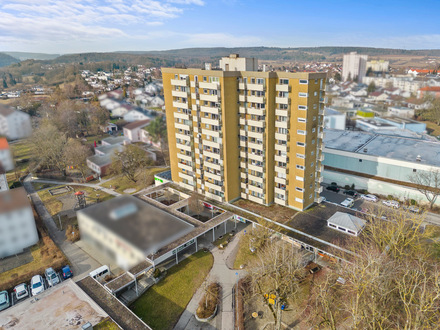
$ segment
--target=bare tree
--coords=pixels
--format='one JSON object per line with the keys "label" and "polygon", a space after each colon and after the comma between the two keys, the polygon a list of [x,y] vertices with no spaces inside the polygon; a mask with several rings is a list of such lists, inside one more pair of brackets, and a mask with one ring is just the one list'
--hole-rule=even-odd
{"label": "bare tree", "polygon": [[198,217],[201,214],[204,209],[204,205],[202,204],[203,198],[198,192],[193,192],[191,196],[188,200],[188,212],[191,211],[195,213]]}
{"label": "bare tree", "polygon": [[82,144],[80,141],[70,138],[68,141],[64,151],[64,156],[66,160],[67,165],[75,168],[79,170],[83,179],[85,180],[86,175],[89,170],[87,166],[87,157],[92,154],[90,148]]}
{"label": "bare tree", "polygon": [[263,241],[259,238],[270,236],[265,242],[256,252],[256,257],[248,268],[249,288],[248,297],[258,296],[264,299],[273,316],[276,327],[276,329],[281,329],[281,317],[282,305],[290,299],[294,299],[299,289],[299,284],[306,274],[302,262],[301,254],[288,243],[278,238],[270,229],[263,228],[259,231],[250,234],[255,237],[255,241]]}
{"label": "bare tree", "polygon": [[[350,242],[348,247],[357,254],[350,262],[334,265],[334,272],[328,272],[326,277],[316,284],[312,292],[312,300],[309,307],[311,311],[311,323],[315,326],[319,325],[335,329],[339,328],[372,329],[395,328],[412,329],[433,328],[440,320],[438,310],[440,306],[440,297],[439,268],[432,254],[433,250],[427,241],[428,236],[422,229],[423,215],[393,212],[387,215],[388,221],[370,217],[363,234],[357,239]],[[343,280],[338,283],[338,276]]]}
{"label": "bare tree", "polygon": [[425,196],[430,204],[430,209],[432,209],[437,199],[440,194],[440,170],[432,168],[428,171],[418,171],[409,176],[409,180],[416,185],[416,189]]}
{"label": "bare tree", "polygon": [[120,152],[116,152],[113,158],[112,164],[111,168],[114,173],[122,174],[128,179],[136,183],[139,175],[141,171],[145,170],[148,165],[150,165],[151,161],[147,156],[145,151],[141,148],[135,145],[128,145]]}

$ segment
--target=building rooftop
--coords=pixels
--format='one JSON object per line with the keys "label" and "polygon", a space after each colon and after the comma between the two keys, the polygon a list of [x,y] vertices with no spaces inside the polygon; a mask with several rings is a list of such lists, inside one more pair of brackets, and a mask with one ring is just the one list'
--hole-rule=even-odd
{"label": "building rooftop", "polygon": [[38,300],[31,298],[17,304],[5,310],[0,313],[0,328],[41,329],[81,329],[81,326],[89,322],[94,326],[107,317],[109,315],[70,279],[69,279],[38,295]]}
{"label": "building rooftop", "polygon": [[[128,138],[124,136],[111,136],[113,137],[109,137],[102,140],[101,143],[112,145],[122,144],[126,141],[128,141]],[[114,125],[115,124],[109,123],[110,126],[110,124]]]}
{"label": "building rooftop", "polygon": [[122,149],[122,145],[120,144],[114,144],[112,145],[102,145],[98,147],[95,148],[95,151],[98,151],[107,155],[111,155],[116,151],[121,151]]}
{"label": "building rooftop", "polygon": [[9,145],[7,139],[5,138],[0,138],[0,150],[7,150],[9,149]]}
{"label": "building rooftop", "polygon": [[359,232],[365,225],[366,224],[364,220],[357,217],[351,214],[346,213],[337,211],[339,212],[334,213],[327,221],[328,222],[333,224],[355,232]]}
{"label": "building rooftop", "polygon": [[0,192],[0,213],[8,212],[19,209],[29,207],[31,206],[29,201],[27,197],[27,193],[23,187],[12,189]]}
{"label": "building rooftop", "polygon": [[124,129],[128,129],[130,130],[142,127],[147,125],[150,121],[150,119],[144,119],[146,120],[135,121],[124,126]]}
{"label": "building rooftop", "polygon": [[133,196],[127,195],[123,195],[108,201],[91,206],[77,212],[86,216],[114,233],[140,250],[149,254],[187,234],[193,230],[194,226],[172,215]]}
{"label": "building rooftop", "polygon": [[107,154],[103,155],[94,155],[87,158],[87,160],[91,162],[96,165],[100,166],[104,166],[112,163],[112,159],[111,155]]}
{"label": "building rooftop", "polygon": [[[420,163],[425,165],[440,166],[440,142],[428,141],[422,138],[392,136],[368,132],[356,131],[346,131],[330,129],[326,129],[324,140],[325,149],[334,149],[362,154],[399,160]],[[416,159],[420,155],[420,162]]]}
{"label": "building rooftop", "polygon": [[155,176],[168,180],[171,180],[171,170],[167,170],[169,171],[166,171],[155,174]]}
{"label": "building rooftop", "polygon": [[13,113],[14,113],[15,109],[9,106],[8,106],[1,104],[0,105],[0,115],[4,116],[8,116]]}

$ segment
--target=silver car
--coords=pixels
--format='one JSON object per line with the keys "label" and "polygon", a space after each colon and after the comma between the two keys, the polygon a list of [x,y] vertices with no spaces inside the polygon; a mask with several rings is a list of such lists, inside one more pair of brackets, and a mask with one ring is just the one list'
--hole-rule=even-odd
{"label": "silver car", "polygon": [[48,283],[50,287],[51,287],[61,282],[57,274],[53,269],[54,268],[47,268],[45,271],[45,276]]}

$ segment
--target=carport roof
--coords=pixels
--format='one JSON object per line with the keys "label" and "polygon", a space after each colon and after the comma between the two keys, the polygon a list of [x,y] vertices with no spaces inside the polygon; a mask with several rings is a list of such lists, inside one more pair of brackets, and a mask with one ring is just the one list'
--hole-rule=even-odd
{"label": "carport roof", "polygon": [[358,233],[365,225],[365,221],[357,217],[347,213],[340,212],[338,211],[327,220],[328,223],[331,223],[335,225],[352,231]]}

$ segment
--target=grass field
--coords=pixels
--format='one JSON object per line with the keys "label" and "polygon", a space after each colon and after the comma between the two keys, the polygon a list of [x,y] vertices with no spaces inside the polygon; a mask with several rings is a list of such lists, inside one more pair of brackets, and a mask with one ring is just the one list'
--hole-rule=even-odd
{"label": "grass field", "polygon": [[239,269],[241,264],[247,266],[256,256],[254,252],[253,254],[250,250],[250,246],[249,241],[250,235],[242,235],[239,242],[237,254],[233,265],[234,269]]}
{"label": "grass field", "polygon": [[[32,143],[28,140],[23,140],[9,145],[14,159],[17,162],[16,169],[11,171],[7,172],[7,179],[10,184],[18,180],[20,176],[24,175],[27,171],[29,166],[29,160],[32,155]],[[15,175],[17,171],[17,176]]]}
{"label": "grass field", "polygon": [[143,184],[142,180],[139,180],[135,183],[122,175],[115,178],[101,185],[106,188],[113,189],[119,193],[123,193],[127,189],[136,189],[136,192],[154,183],[154,175],[161,172],[168,170],[170,168],[165,167],[161,168],[154,168],[148,169],[151,171],[152,175],[149,182]]}
{"label": "grass field", "polygon": [[434,123],[427,121],[423,121],[423,123],[425,123],[427,127],[427,131],[428,131],[430,135],[435,136],[440,136],[440,126]]}
{"label": "grass field", "polygon": [[93,327],[94,330],[119,330],[119,328],[110,318],[106,318],[98,324],[94,326]]}
{"label": "grass field", "polygon": [[172,268],[168,271],[168,275],[160,282],[152,287],[130,306],[133,312],[142,319],[155,330],[159,330],[172,329],[194,294],[203,282],[213,265],[213,256],[210,252],[199,251]]}

